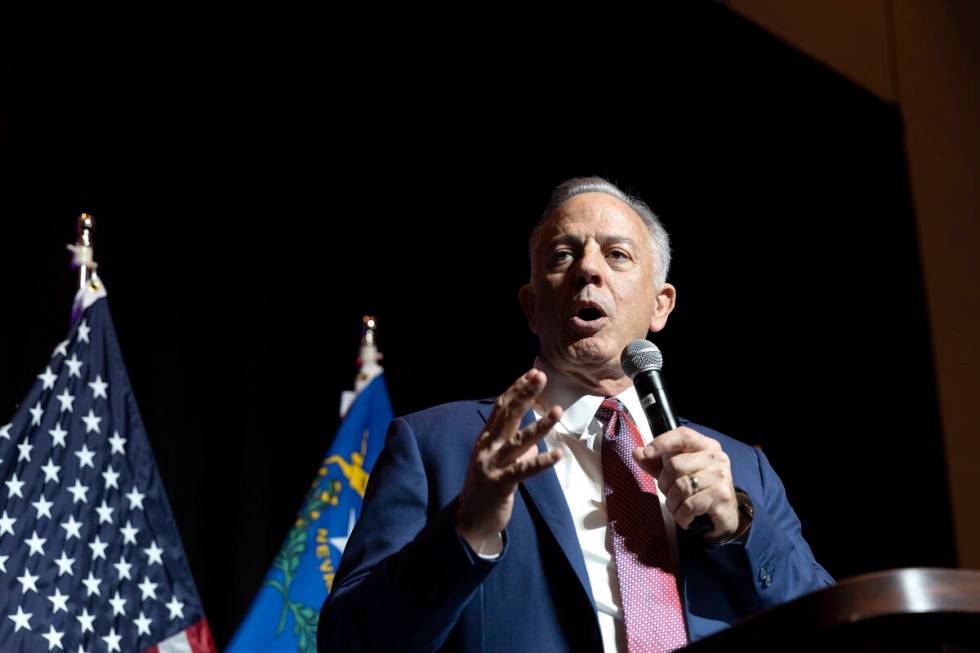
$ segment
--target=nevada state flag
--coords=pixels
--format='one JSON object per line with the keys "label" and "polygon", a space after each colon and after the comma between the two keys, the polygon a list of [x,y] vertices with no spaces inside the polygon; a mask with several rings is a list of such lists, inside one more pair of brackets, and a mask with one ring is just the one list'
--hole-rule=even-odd
{"label": "nevada state flag", "polygon": [[392,408],[380,366],[375,366],[373,378],[365,381],[345,416],[312,483],[303,505],[246,616],[225,653],[316,653],[316,634],[320,609],[329,592],[349,535],[359,514],[369,474],[384,444],[387,428],[393,417]]}

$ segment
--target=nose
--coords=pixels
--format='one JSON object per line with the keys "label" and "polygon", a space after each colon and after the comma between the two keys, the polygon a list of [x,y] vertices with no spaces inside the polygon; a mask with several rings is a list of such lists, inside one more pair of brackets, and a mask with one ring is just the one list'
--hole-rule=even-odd
{"label": "nose", "polygon": [[580,289],[590,284],[599,286],[603,285],[605,260],[599,247],[593,244],[589,244],[586,248],[581,257],[576,272],[576,287]]}

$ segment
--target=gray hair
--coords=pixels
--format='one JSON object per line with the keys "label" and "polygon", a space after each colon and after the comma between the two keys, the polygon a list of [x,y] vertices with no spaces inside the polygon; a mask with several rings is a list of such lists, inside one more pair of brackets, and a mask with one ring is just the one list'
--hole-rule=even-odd
{"label": "gray hair", "polygon": [[656,288],[660,288],[666,282],[671,256],[669,237],[659,219],[649,206],[639,197],[628,194],[611,182],[601,177],[600,176],[573,178],[560,183],[554,190],[544,210],[539,217],[529,237],[529,247],[532,264],[545,225],[550,217],[560,206],[573,197],[579,194],[597,192],[607,194],[620,200],[634,210],[645,224],[651,236],[651,247],[655,265],[654,282]]}

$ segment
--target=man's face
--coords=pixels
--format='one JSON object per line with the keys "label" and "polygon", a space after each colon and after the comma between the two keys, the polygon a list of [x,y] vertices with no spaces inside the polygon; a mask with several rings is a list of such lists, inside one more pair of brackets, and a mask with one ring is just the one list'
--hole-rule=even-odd
{"label": "man's face", "polygon": [[619,360],[625,345],[663,327],[674,303],[675,289],[668,283],[658,290],[654,286],[655,264],[649,231],[639,216],[625,203],[605,193],[584,193],[567,200],[544,224],[533,258],[531,283],[522,288],[520,296],[530,327],[539,336],[542,357],[563,374],[593,379],[623,376]]}

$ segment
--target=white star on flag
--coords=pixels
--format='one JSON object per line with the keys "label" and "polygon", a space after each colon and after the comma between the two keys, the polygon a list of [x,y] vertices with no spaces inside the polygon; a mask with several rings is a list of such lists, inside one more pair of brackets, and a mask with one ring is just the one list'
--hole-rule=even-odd
{"label": "white star on flag", "polygon": [[0,555],[0,571],[4,572],[5,574],[7,571],[6,566],[6,562],[9,558],[9,555]]}
{"label": "white star on flag", "polygon": [[163,549],[158,547],[155,541],[152,540],[150,548],[144,548],[143,550],[146,556],[148,556],[148,567],[155,563],[158,564],[162,564],[162,557]]}
{"label": "white star on flag", "polygon": [[108,546],[108,543],[102,542],[100,537],[96,534],[94,541],[88,544],[92,551],[92,560],[100,559],[106,559],[105,550]]}
{"label": "white star on flag", "polygon": [[96,617],[88,613],[87,607],[83,609],[82,614],[76,616],[81,628],[81,633],[90,632],[94,632],[93,623]]}
{"label": "white star on flag", "polygon": [[95,452],[88,449],[86,444],[83,443],[82,448],[74,454],[79,457],[79,470],[87,466],[94,469],[94,458]]}
{"label": "white star on flag", "polygon": [[82,486],[80,480],[76,478],[75,484],[66,490],[73,495],[73,503],[77,503],[80,501],[87,504],[87,499],[86,495],[89,488],[86,486]]}
{"label": "white star on flag", "polygon": [[140,530],[132,526],[131,520],[127,520],[125,527],[119,529],[123,536],[123,543],[137,544],[136,537]]}
{"label": "white star on flag", "polygon": [[51,436],[53,440],[53,446],[58,446],[65,447],[65,437],[67,436],[68,432],[64,430],[60,424],[56,424],[54,429],[50,429],[48,432]]}
{"label": "white star on flag", "polygon": [[119,453],[125,455],[125,450],[124,446],[126,442],[126,438],[121,438],[118,432],[114,432],[113,436],[108,439],[108,440],[111,445],[111,454]]}
{"label": "white star on flag", "polygon": [[59,567],[58,576],[59,578],[65,574],[73,576],[73,571],[72,567],[74,563],[74,558],[68,558],[66,553],[62,551],[61,557],[53,561]]}
{"label": "white star on flag", "polygon": [[120,645],[121,636],[116,634],[115,628],[113,627],[106,636],[100,637],[106,642],[107,650],[110,653],[113,651],[121,652]]}
{"label": "white star on flag", "polygon": [[0,516],[0,535],[7,533],[14,536],[13,525],[17,522],[17,518],[10,518],[6,510],[4,510],[2,516]]}
{"label": "white star on flag", "polygon": [[61,404],[59,412],[73,412],[74,396],[70,394],[67,387],[65,387],[61,395],[56,396],[56,398]]}
{"label": "white star on flag", "polygon": [[54,351],[53,355],[59,354],[67,358],[67,345],[69,344],[69,340],[64,340],[58,344]]}
{"label": "white star on flag", "polygon": [[52,517],[50,509],[54,504],[53,502],[47,501],[42,493],[39,500],[32,503],[37,512],[37,519],[39,519],[43,516],[51,519]]}
{"label": "white star on flag", "polygon": [[16,615],[8,615],[8,618],[14,622],[15,626],[15,633],[22,629],[31,630],[29,621],[33,614],[34,613],[24,613],[22,607],[18,606]]}
{"label": "white star on flag", "polygon": [[43,414],[44,410],[42,409],[40,399],[33,408],[29,409],[32,416],[31,426],[40,426],[41,421]]}
{"label": "white star on flag", "polygon": [[121,555],[119,562],[112,564],[117,570],[117,574],[120,580],[125,579],[132,580],[130,572],[133,565],[129,563]]}
{"label": "white star on flag", "polygon": [[95,578],[93,572],[90,571],[89,576],[81,581],[85,585],[88,592],[88,596],[97,595],[101,596],[100,589],[101,579]]}
{"label": "white star on flag", "polygon": [[10,439],[10,435],[9,433],[13,423],[9,423],[0,428],[0,439]]}
{"label": "white star on flag", "polygon": [[95,415],[93,410],[90,408],[88,415],[82,418],[86,426],[86,434],[93,431],[100,434],[100,423],[102,418]]}
{"label": "white star on flag", "polygon": [[111,488],[119,489],[118,483],[119,473],[114,470],[110,465],[107,470],[102,473],[105,483],[106,489]]}
{"label": "white star on flag", "polygon": [[38,375],[37,378],[43,381],[43,390],[53,389],[57,376],[51,372],[50,366],[47,366],[44,373]]}
{"label": "white star on flag", "polygon": [[141,600],[145,601],[148,598],[156,599],[156,589],[159,584],[151,582],[148,576],[144,576],[144,579],[142,583],[138,585],[142,593]]}
{"label": "white star on flag", "polygon": [[78,360],[75,354],[73,352],[71,359],[66,359],[65,363],[69,368],[68,376],[70,377],[74,376],[81,379],[81,374],[80,372],[83,362]]}
{"label": "white star on flag", "polygon": [[66,530],[66,542],[72,538],[80,539],[80,530],[84,523],[76,520],[74,516],[70,514],[67,522],[61,522],[61,527]]}
{"label": "white star on flag", "polygon": [[101,397],[107,399],[107,389],[109,384],[102,380],[101,375],[97,375],[95,381],[89,382],[87,385],[92,389],[93,395],[93,400]]}
{"label": "white star on flag", "polygon": [[41,634],[42,637],[48,640],[49,647],[49,651],[55,648],[63,649],[61,641],[64,635],[64,632],[55,631],[54,626],[50,625],[48,634]]}
{"label": "white star on flag", "polygon": [[340,537],[329,538],[328,541],[343,555],[347,542],[356,522],[356,516],[354,508],[351,508],[349,518],[348,526],[346,534],[344,536]]}
{"label": "white star on flag", "polygon": [[17,445],[18,450],[19,448],[18,462],[25,460],[30,463],[31,459],[31,452],[34,446],[25,441]]}
{"label": "white star on flag", "polygon": [[124,607],[126,603],[126,599],[122,598],[117,590],[113,598],[109,599],[109,603],[113,606],[113,616],[124,615],[125,613]]}
{"label": "white star on flag", "polygon": [[131,492],[125,495],[130,503],[130,510],[134,510],[138,508],[142,510],[144,509],[142,502],[146,495],[139,492],[135,486],[134,486]]}
{"label": "white star on flag", "polygon": [[89,334],[91,330],[88,326],[86,321],[84,319],[80,324],[78,328],[78,342],[84,342],[89,343]]}
{"label": "white star on flag", "polygon": [[30,549],[29,556],[38,555],[44,556],[43,544],[44,545],[48,539],[39,537],[36,530],[34,530],[31,538],[26,539],[24,542]]}
{"label": "white star on flag", "polygon": [[41,467],[41,469],[44,473],[45,477],[45,482],[54,482],[58,484],[59,480],[58,474],[62,467],[54,464],[53,458],[50,458],[47,464]]}
{"label": "white star on flag", "polygon": [[65,594],[61,594],[60,589],[56,587],[55,590],[55,594],[48,597],[48,600],[52,602],[53,609],[52,614],[57,613],[59,610],[67,612],[67,602],[69,595]]}
{"label": "white star on flag", "polygon": [[183,618],[183,611],[184,603],[177,599],[175,594],[170,601],[164,605],[170,610],[170,617],[171,621],[177,617]]}
{"label": "white star on flag", "polygon": [[150,635],[150,630],[149,628],[152,623],[152,620],[144,616],[143,610],[141,610],[137,619],[133,620],[134,623],[137,627],[137,636],[142,635]]}
{"label": "white star on flag", "polygon": [[22,586],[22,593],[26,594],[28,590],[37,592],[36,582],[39,578],[39,576],[32,576],[29,570],[25,569],[23,575],[17,578],[18,582],[20,582]]}
{"label": "white star on flag", "polygon": [[19,451],[18,462],[25,460],[28,462],[31,462],[31,451],[33,450],[34,446],[25,441],[17,445]]}
{"label": "white star on flag", "polygon": [[11,480],[5,482],[8,488],[8,498],[13,498],[13,496],[17,496],[24,498],[22,493],[23,481],[19,481],[16,473],[11,475]]}
{"label": "white star on flag", "polygon": [[113,508],[108,506],[106,500],[103,500],[102,504],[95,509],[99,516],[99,524],[106,523],[112,523],[112,514],[114,510]]}
{"label": "white star on flag", "polygon": [[5,482],[8,488],[8,498],[13,498],[13,496],[17,496],[23,498],[22,489],[24,482],[19,480],[16,473],[11,475],[11,480]]}

